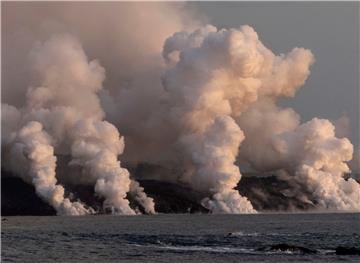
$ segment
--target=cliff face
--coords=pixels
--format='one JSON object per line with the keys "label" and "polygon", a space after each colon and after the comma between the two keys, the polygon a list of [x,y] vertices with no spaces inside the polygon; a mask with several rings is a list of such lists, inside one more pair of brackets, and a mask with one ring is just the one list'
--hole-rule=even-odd
{"label": "cliff face", "polygon": [[[294,192],[300,192],[297,188],[288,181],[275,176],[268,176],[264,177],[244,174],[238,188],[239,192],[250,200],[257,211],[283,211],[306,210],[313,208],[313,204],[309,202],[307,196],[300,197]],[[155,200],[156,207],[156,211],[160,213],[208,213],[207,209],[201,206],[200,202],[205,195],[195,191],[185,186],[172,183],[155,180],[144,179],[143,175],[147,169],[143,165],[141,169],[135,169],[131,172],[137,176],[139,182],[147,194]],[[54,209],[48,205],[37,196],[35,192],[34,187],[26,183],[9,173],[2,171],[1,184],[1,211],[3,216],[18,215],[55,215]],[[105,213],[102,209],[102,199],[94,195],[93,185],[77,185],[61,182],[66,185],[65,189],[73,194],[75,199],[79,198],[85,203],[90,205],[101,213]],[[129,197],[132,207],[137,207],[136,203]],[[154,169],[154,166],[149,170]]]}

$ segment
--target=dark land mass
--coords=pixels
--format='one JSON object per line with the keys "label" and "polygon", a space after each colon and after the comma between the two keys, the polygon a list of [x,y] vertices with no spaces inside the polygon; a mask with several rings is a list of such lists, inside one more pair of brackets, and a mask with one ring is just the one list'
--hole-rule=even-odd
{"label": "dark land mass", "polygon": [[[2,216],[29,215],[55,215],[56,213],[54,209],[36,195],[35,189],[32,185],[25,183],[22,179],[15,177],[1,177],[1,212]],[[200,205],[200,195],[196,192],[188,188],[170,183],[151,180],[139,181],[149,196],[155,199],[155,207],[156,211],[162,213],[208,213],[207,209]],[[83,202],[91,206],[100,213],[107,213],[102,210],[102,199],[96,196],[94,192],[93,186],[79,185],[67,185],[66,190],[72,193],[76,200],[78,198]],[[143,212],[142,210],[131,197],[128,197],[133,208],[137,208]]]}
{"label": "dark land mass", "polygon": [[360,248],[354,247],[350,247],[338,246],[336,249],[336,254],[339,255],[360,255]]}
{"label": "dark land mass", "polygon": [[56,215],[55,211],[51,206],[46,203],[36,195],[35,190],[33,186],[24,182],[22,179],[15,177],[4,177],[4,173],[2,170],[1,183],[1,215],[4,216],[27,215],[39,216],[42,215]]}
{"label": "dark land mass", "polygon": [[[247,197],[251,202],[256,210],[261,211],[299,211],[312,209],[315,205],[305,196],[299,198],[299,194],[295,195],[290,195],[289,193],[299,192],[299,186],[274,175],[262,176],[257,176],[253,174],[244,174],[237,188],[242,195]],[[201,200],[206,196],[202,193],[195,191],[184,185],[150,179],[143,174],[155,173],[158,169],[152,165],[140,165],[135,168],[129,168],[149,196],[154,198],[156,211],[160,213],[208,213],[207,209],[201,205]],[[1,211],[3,216],[26,215],[56,215],[54,209],[36,195],[34,187],[21,179],[8,172],[2,170],[1,183]],[[102,209],[102,198],[95,196],[93,185],[77,185],[59,180],[61,184],[65,184],[66,195],[74,200],[78,199],[94,208],[99,213],[108,213]],[[131,206],[138,209],[143,212],[141,207],[136,204],[135,200],[128,196]],[[301,189],[302,194],[305,189]]]}

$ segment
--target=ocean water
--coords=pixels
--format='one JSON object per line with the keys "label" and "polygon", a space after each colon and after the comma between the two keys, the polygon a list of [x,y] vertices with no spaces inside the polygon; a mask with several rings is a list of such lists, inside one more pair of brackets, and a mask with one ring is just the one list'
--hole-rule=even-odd
{"label": "ocean water", "polygon": [[7,217],[2,219],[2,237],[1,262],[174,262],[308,262],[360,262],[360,255],[336,255],[336,249],[340,246],[351,248],[360,248],[360,214],[335,214],[268,214],[246,215],[217,215],[161,214],[153,216],[98,216],[76,217]]}

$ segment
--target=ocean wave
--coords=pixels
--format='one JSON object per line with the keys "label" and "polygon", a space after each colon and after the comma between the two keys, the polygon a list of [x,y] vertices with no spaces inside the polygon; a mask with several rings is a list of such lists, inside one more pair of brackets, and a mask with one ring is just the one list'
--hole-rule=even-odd
{"label": "ocean wave", "polygon": [[247,233],[240,231],[236,232],[231,232],[227,234],[228,237],[247,236],[259,236],[260,234],[256,232],[251,233]]}
{"label": "ocean wave", "polygon": [[200,252],[219,253],[223,253],[244,254],[257,254],[258,252],[253,249],[249,248],[242,248],[226,247],[218,246],[214,247],[202,246],[175,246],[171,245],[161,244],[160,246],[156,246],[157,249],[171,250],[175,251],[194,252]]}
{"label": "ocean wave", "polygon": [[258,249],[260,251],[266,252],[269,253],[276,253],[295,254],[314,254],[318,253],[318,250],[297,245],[294,245],[283,243],[279,244],[277,244],[263,247]]}

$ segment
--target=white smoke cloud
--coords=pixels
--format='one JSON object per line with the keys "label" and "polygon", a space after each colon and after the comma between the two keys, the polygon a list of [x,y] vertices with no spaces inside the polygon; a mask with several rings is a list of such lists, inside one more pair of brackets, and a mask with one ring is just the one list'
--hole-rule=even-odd
{"label": "white smoke cloud", "polygon": [[282,109],[278,107],[273,99],[263,98],[254,104],[236,120],[242,128],[245,134],[245,139],[241,147],[239,158],[241,161],[249,163],[253,168],[259,171],[274,171],[280,169],[285,165],[279,157],[278,150],[274,142],[274,138],[279,135],[286,132],[293,131],[300,123],[300,116],[291,108]]}
{"label": "white smoke cloud", "polygon": [[130,189],[130,176],[128,171],[120,166],[117,156],[123,153],[124,143],[115,127],[106,121],[96,121],[89,119],[84,119],[79,121],[71,129],[71,135],[72,139],[71,152],[73,159],[69,165],[79,165],[85,168],[86,172],[96,180],[95,188],[95,192],[101,196],[105,197],[104,207],[112,209],[114,213],[125,214],[135,214],[129,205],[129,201],[125,198]]}
{"label": "white smoke cloud", "polygon": [[[89,62],[79,42],[70,35],[56,35],[44,43],[40,43],[30,52],[34,80],[39,86],[29,88],[26,94],[27,98],[27,107],[23,113],[23,119],[27,121],[33,120],[43,124],[45,129],[53,136],[56,149],[63,154],[71,154],[73,159],[69,165],[80,165],[96,180],[95,189],[96,193],[105,198],[104,207],[110,207],[115,213],[124,214],[132,214],[136,213],[130,208],[126,195],[130,188],[130,176],[127,170],[121,167],[118,157],[123,152],[124,144],[115,126],[103,120],[104,114],[97,93],[102,87],[102,83],[105,77],[105,70],[94,60]],[[49,170],[49,178],[55,179],[55,157],[49,158],[48,167],[44,168]],[[52,202],[50,197],[45,199],[57,209],[59,204]],[[46,146],[53,157],[53,149],[49,141]],[[30,159],[30,167],[36,166],[37,159]],[[8,114],[15,114],[13,108],[9,107]],[[143,204],[153,205],[151,198],[148,202],[143,202]],[[154,211],[153,206],[145,210]],[[144,199],[148,198],[145,193],[142,193]],[[42,191],[39,196],[43,196]]]}
{"label": "white smoke cloud", "polygon": [[348,138],[336,138],[335,133],[335,127],[330,121],[315,118],[308,122],[300,125],[298,115],[291,109],[280,109],[273,102],[264,100],[256,104],[241,116],[239,122],[245,133],[246,138],[241,149],[240,155],[241,159],[247,161],[255,169],[261,171],[273,171],[284,169],[289,173],[294,176],[296,181],[313,194],[314,201],[318,207],[335,210],[360,210],[360,186],[353,178],[345,179],[344,175],[350,171],[346,162],[352,159],[353,147]]}
{"label": "white smoke cloud", "polygon": [[296,48],[287,55],[276,56],[261,43],[255,30],[248,26],[243,26],[239,29],[218,29],[209,25],[192,32],[178,32],[166,40],[163,51],[163,56],[169,67],[164,76],[163,81],[165,88],[169,95],[171,109],[169,114],[174,124],[180,131],[178,142],[184,149],[194,167],[187,175],[189,182],[198,188],[206,187],[210,193],[215,194],[212,200],[205,200],[212,212],[227,212],[234,213],[254,211],[250,203],[234,190],[241,177],[238,166],[234,165],[240,144],[244,137],[240,127],[233,118],[237,118],[261,97],[293,96],[296,90],[302,85],[309,74],[309,68],[313,61],[313,57],[310,51],[300,48]]}
{"label": "white smoke cloud", "polygon": [[295,169],[295,175],[299,181],[307,187],[313,194],[316,200],[320,206],[328,209],[349,210],[360,210],[360,186],[354,179],[350,178],[346,180],[343,178],[345,173],[350,171],[345,161],[351,160],[353,152],[353,146],[347,138],[340,139],[335,137],[334,126],[327,120],[315,119],[301,125],[293,132],[286,133],[281,136],[280,143],[287,148],[281,154],[285,155],[288,163],[293,164],[292,169]]}
{"label": "white smoke cloud", "polygon": [[155,214],[155,204],[153,199],[146,196],[145,191],[144,193],[144,188],[140,186],[140,185],[137,181],[133,180],[131,180],[130,187],[130,195],[132,195],[135,200],[142,206],[147,214]]}
{"label": "white smoke cloud", "polygon": [[51,138],[44,130],[40,122],[30,122],[19,130],[12,146],[11,151],[11,155],[13,166],[20,165],[15,161],[21,158],[28,160],[29,164],[29,173],[26,170],[21,173],[24,177],[29,176],[28,180],[32,182],[38,195],[44,200],[54,207],[58,215],[84,215],[94,212],[90,209],[85,208],[83,204],[79,202],[71,202],[68,198],[64,198],[64,189],[61,185],[57,185],[57,180],[55,176],[56,160],[53,147],[51,145]]}
{"label": "white smoke cloud", "polygon": [[[180,177],[178,173],[170,174],[166,180],[181,181],[208,195],[201,203],[215,213],[246,213],[255,212],[250,202],[235,189],[242,177],[237,162],[247,162],[254,170],[265,171],[286,170],[300,184],[313,193],[314,200],[319,206],[332,209],[359,210],[359,185],[354,180],[342,178],[349,171],[346,163],[352,157],[352,145],[346,138],[347,119],[336,121],[336,135],[333,126],[329,121],[316,119],[300,125],[300,117],[293,109],[277,107],[277,99],[284,97],[293,97],[309,76],[311,66],[315,60],[310,50],[296,47],[287,54],[275,54],[263,45],[254,29],[249,26],[243,26],[237,29],[219,29],[210,25],[199,27],[200,23],[183,10],[183,4],[155,3],[115,3],[114,7],[101,3],[85,5],[74,3],[42,4],[19,8],[18,4],[8,4],[9,12],[29,18],[26,26],[9,14],[4,31],[4,46],[6,50],[2,108],[2,148],[4,153],[15,152],[17,165],[12,167],[24,180],[28,180],[23,167],[36,167],[39,160],[29,158],[32,151],[36,151],[29,136],[20,136],[19,130],[40,125],[36,132],[30,134],[42,142],[49,153],[45,155],[49,163],[49,178],[53,181],[48,189],[61,189],[54,179],[55,155],[71,155],[70,166],[82,169],[81,175],[71,180],[82,182],[81,177],[86,177],[86,182],[94,184],[96,193],[105,199],[104,206],[119,214],[135,214],[127,199],[128,194],[149,213],[154,213],[154,201],[145,194],[144,190],[121,164],[118,157],[125,161],[158,163],[185,171]],[[77,203],[64,198],[63,189],[57,201],[79,208]],[[44,198],[55,207],[50,192]],[[78,17],[79,9],[88,16]],[[12,159],[4,156],[8,164]],[[38,176],[36,170],[31,176]],[[99,60],[89,60],[88,56]],[[95,21],[92,17],[101,17]]]}
{"label": "white smoke cloud", "polygon": [[237,155],[239,146],[244,137],[243,133],[230,116],[217,117],[214,122],[204,135],[199,137],[191,135],[187,144],[189,145],[193,162],[197,168],[196,175],[193,179],[194,183],[199,186],[210,190],[213,195],[213,200],[207,199],[203,200],[202,204],[214,213],[250,213],[255,212],[247,198],[241,196],[238,191],[234,190],[241,178],[240,169],[234,164]]}
{"label": "white smoke cloud", "polygon": [[[79,39],[84,49],[90,58],[97,58],[106,69],[105,89],[100,90],[98,94],[101,99],[102,107],[106,113],[106,119],[120,129],[122,135],[126,136],[126,148],[121,160],[133,162],[147,160],[156,162],[174,155],[168,146],[172,143],[173,135],[176,131],[170,130],[168,125],[162,121],[166,108],[162,107],[163,101],[163,89],[161,83],[161,76],[164,66],[161,54],[163,44],[166,38],[174,32],[199,25],[198,19],[194,19],[192,11],[187,9],[185,3],[154,2],[150,3],[120,2],[107,3],[95,2],[85,4],[72,2],[46,3],[10,3],[4,3],[7,15],[4,19],[3,40],[3,53],[4,83],[2,91],[2,101],[20,108],[25,104],[24,95],[27,90],[32,73],[28,69],[29,62],[28,55],[34,43],[38,41],[44,41],[53,35],[62,35],[70,33]],[[26,17],[26,24],[21,20],[17,17]],[[154,129],[155,125],[158,129],[155,133]],[[87,16],[79,16],[80,13]]]}

